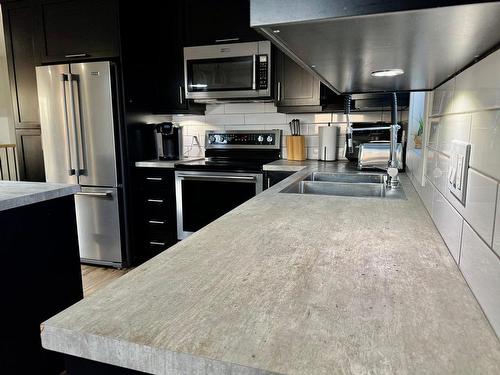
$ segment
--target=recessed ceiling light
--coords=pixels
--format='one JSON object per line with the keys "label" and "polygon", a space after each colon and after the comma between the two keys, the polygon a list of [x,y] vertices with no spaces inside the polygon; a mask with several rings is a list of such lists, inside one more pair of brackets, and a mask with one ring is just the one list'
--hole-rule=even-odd
{"label": "recessed ceiling light", "polygon": [[274,31],[273,29],[273,33],[280,33],[280,30],[279,29],[275,29]]}
{"label": "recessed ceiling light", "polygon": [[391,77],[400,75],[404,74],[404,71],[401,69],[385,69],[381,70],[377,70],[372,72],[371,75],[375,77]]}

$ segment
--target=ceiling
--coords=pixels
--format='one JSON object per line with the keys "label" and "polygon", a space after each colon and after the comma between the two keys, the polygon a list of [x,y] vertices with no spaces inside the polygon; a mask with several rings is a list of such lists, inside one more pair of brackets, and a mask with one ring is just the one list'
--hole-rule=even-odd
{"label": "ceiling", "polygon": [[[339,14],[338,8],[333,14],[324,5],[341,2],[314,0],[309,2],[308,15],[311,19],[298,18],[297,13],[301,10],[295,4],[303,5],[305,1],[289,0],[281,12],[276,12],[275,6],[283,0],[251,0],[251,24],[263,33],[292,58],[305,68],[318,75],[325,84],[338,93],[349,93],[395,91],[417,91],[433,89],[464,68],[500,45],[500,2],[495,2],[379,13],[383,8],[372,9],[376,14],[361,14],[363,1],[354,1],[359,7],[355,10],[344,8],[345,14],[357,14],[340,17],[329,17],[325,19],[325,15]],[[405,74],[395,77],[371,77],[371,71],[392,68],[404,69]],[[324,6],[315,12],[313,6]]]}

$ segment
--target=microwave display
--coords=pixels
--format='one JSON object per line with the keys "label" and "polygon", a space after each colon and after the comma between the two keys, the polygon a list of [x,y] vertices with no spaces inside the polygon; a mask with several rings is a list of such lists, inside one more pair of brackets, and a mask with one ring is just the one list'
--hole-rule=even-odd
{"label": "microwave display", "polygon": [[240,90],[251,90],[254,83],[254,65],[253,56],[247,56],[243,57],[237,57],[213,59],[195,60],[187,60],[188,78],[188,92],[194,92]]}

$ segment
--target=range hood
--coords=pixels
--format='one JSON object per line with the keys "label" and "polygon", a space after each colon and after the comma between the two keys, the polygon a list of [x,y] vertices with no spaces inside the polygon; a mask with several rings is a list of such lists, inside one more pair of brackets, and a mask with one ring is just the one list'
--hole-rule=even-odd
{"label": "range hood", "polygon": [[[462,70],[498,48],[500,44],[500,2],[440,1],[320,0],[251,0],[251,26],[258,30],[300,65],[319,77],[327,86],[338,94],[398,91],[417,91],[432,90]],[[404,74],[392,77],[373,77],[372,72],[386,69],[402,69]]]}

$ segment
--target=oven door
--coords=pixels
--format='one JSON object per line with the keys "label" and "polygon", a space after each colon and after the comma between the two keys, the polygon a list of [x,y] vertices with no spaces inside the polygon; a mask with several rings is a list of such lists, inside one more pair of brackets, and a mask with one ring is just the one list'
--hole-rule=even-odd
{"label": "oven door", "polygon": [[270,42],[256,42],[206,46],[188,47],[184,48],[185,79],[186,99],[206,100],[237,98],[270,97],[270,87],[268,83],[270,75]]}
{"label": "oven door", "polygon": [[175,171],[176,198],[177,224],[178,240],[183,239],[261,192],[263,188],[263,179],[261,173],[239,173],[196,171]]}

